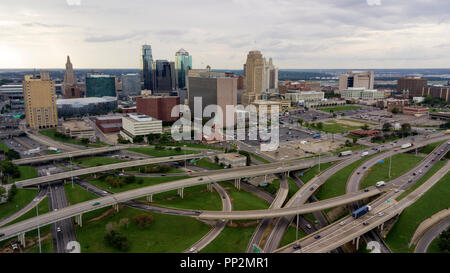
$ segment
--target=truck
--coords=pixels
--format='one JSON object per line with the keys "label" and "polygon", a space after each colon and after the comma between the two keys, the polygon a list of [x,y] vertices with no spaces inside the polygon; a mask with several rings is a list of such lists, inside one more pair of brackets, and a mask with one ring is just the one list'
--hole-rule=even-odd
{"label": "truck", "polygon": [[380,181],[376,183],[376,187],[381,187],[387,184],[383,181]]}
{"label": "truck", "polygon": [[404,144],[400,147],[403,149],[405,149],[414,146],[410,143],[405,143],[407,144]]}
{"label": "truck", "polygon": [[354,153],[351,151],[344,151],[340,153],[339,156],[340,157],[351,155]]}
{"label": "truck", "polygon": [[355,219],[357,219],[364,215],[372,209],[371,206],[366,205],[366,206],[361,207],[356,210],[352,212],[352,217]]}
{"label": "truck", "polygon": [[321,135],[320,134],[316,134],[312,137],[315,139],[317,139],[321,137]]}
{"label": "truck", "polygon": [[370,153],[366,151],[362,153],[361,152],[361,157],[364,157],[368,155]]}

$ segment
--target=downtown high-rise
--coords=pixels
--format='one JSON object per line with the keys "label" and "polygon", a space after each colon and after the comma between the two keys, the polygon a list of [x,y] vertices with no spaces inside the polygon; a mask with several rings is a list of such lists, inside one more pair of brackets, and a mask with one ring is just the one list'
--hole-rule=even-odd
{"label": "downtown high-rise", "polygon": [[152,50],[150,45],[143,45],[142,48],[142,65],[141,70],[142,68],[142,74],[144,85],[144,89],[148,90],[152,90],[154,85],[153,80],[153,61]]}
{"label": "downtown high-rise", "polygon": [[174,62],[170,62],[166,60],[156,60],[155,64],[154,75],[154,84],[153,93],[160,93],[164,92],[173,91],[176,87],[175,85],[176,81],[176,77],[175,66]]}
{"label": "downtown high-rise", "polygon": [[192,69],[192,58],[186,50],[182,49],[181,49],[175,53],[175,67],[177,74],[177,87],[183,89],[183,88],[187,88],[188,74],[190,69]]}

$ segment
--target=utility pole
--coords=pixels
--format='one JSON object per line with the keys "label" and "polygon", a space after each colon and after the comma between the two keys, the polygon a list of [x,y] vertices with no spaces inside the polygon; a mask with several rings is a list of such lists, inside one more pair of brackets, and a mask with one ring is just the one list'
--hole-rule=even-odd
{"label": "utility pole", "polygon": [[[42,253],[41,245],[40,232],[40,227],[38,224],[38,239],[39,249],[39,253]],[[37,205],[36,206],[36,216],[38,216],[38,208],[39,204]]]}

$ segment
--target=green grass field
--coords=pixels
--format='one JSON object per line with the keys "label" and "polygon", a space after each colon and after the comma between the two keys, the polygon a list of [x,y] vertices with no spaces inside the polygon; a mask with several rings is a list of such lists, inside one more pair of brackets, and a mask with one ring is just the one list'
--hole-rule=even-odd
{"label": "green grass field", "polygon": [[173,156],[195,154],[199,154],[200,152],[199,151],[195,151],[187,150],[176,151],[173,149],[167,149],[162,150],[151,148],[128,148],[127,150],[135,152],[154,157],[164,157]]}
{"label": "green grass field", "polygon": [[250,240],[256,227],[229,227],[227,226],[212,242],[198,253],[245,253],[248,243]]}
{"label": "green grass field", "polygon": [[394,179],[402,175],[414,167],[423,160],[423,157],[417,157],[412,154],[403,153],[392,156],[392,160],[391,177],[388,177],[388,174],[390,162],[390,158],[385,158],[383,163],[378,163],[370,169],[366,176],[362,179],[361,188],[362,189],[373,186],[379,181],[389,181]]}
{"label": "green grass field", "polygon": [[427,251],[427,253],[444,253],[439,247],[438,242],[439,244],[439,238],[435,238],[431,243],[428,248]]}
{"label": "green grass field", "polygon": [[[323,122],[323,128],[321,129],[316,128],[318,127],[313,127],[310,125],[307,127],[314,129],[326,132],[336,134],[334,133],[339,133],[351,131],[359,129],[361,129],[361,126],[353,126],[336,122],[336,120],[328,120],[325,122]],[[360,123],[364,123],[365,122],[356,121]]]}
{"label": "green grass field", "polygon": [[[303,176],[300,176],[300,179],[305,183],[306,183],[319,174],[319,172],[318,165],[316,165],[311,168],[304,172],[303,171]],[[331,163],[326,163],[320,164],[320,171],[323,172],[334,164],[333,162],[329,162]]]}
{"label": "green grass field", "polygon": [[8,146],[6,146],[1,140],[0,143],[0,150],[5,151],[3,152],[7,152],[9,150]]}
{"label": "green grass field", "polygon": [[93,167],[98,166],[111,164],[125,162],[125,160],[121,160],[113,158],[107,157],[98,157],[94,156],[92,157],[88,157],[78,158],[75,160],[73,160],[73,163],[83,167]]}
{"label": "green grass field", "polygon": [[37,194],[36,190],[19,189],[18,188],[17,193],[12,202],[8,202],[3,204],[0,204],[0,219],[3,219],[8,217],[12,215],[24,207],[28,204],[35,198]]}
{"label": "green grass field", "polygon": [[436,213],[450,206],[450,188],[448,185],[448,181],[450,181],[450,173],[447,173],[444,177],[429,190],[419,199],[413,204],[404,210],[401,214],[397,222],[389,233],[386,239],[386,242],[393,252],[397,252],[404,253],[413,252],[414,246],[408,249],[408,244],[415,231],[419,224]]}
{"label": "green grass field", "polygon": [[335,112],[344,111],[354,110],[361,109],[361,106],[347,105],[345,106],[343,106],[329,107],[316,109],[318,110],[326,112],[331,112],[331,111]]}
{"label": "green grass field", "polygon": [[73,189],[71,183],[68,184],[65,184],[64,187],[67,199],[70,205],[72,205],[83,202],[98,198],[98,196],[92,193],[87,190],[76,184],[74,184],[74,188]]}
{"label": "green grass field", "polygon": [[10,182],[14,182],[24,180],[33,178],[38,177],[38,173],[35,167],[29,166],[18,166],[18,168],[20,172],[20,177],[12,179],[11,180]]}
{"label": "green grass field", "polygon": [[251,157],[263,163],[267,164],[271,163],[270,161],[260,156],[255,154],[251,154]]}
{"label": "green grass field", "polygon": [[[280,180],[278,179],[274,179],[273,182],[264,187],[259,187],[262,189],[268,192],[273,195],[275,195],[280,187]],[[286,198],[290,199],[299,189],[299,188],[292,178],[288,178],[288,182],[289,188],[288,197]]]}
{"label": "green grass field", "polygon": [[[76,227],[77,239],[81,246],[81,252],[86,253],[118,253],[120,251],[110,247],[104,242],[105,229],[106,225],[111,222],[117,223],[122,219],[128,218],[129,225],[120,227],[119,232],[126,236],[130,244],[130,253],[179,253],[188,248],[204,236],[210,230],[209,226],[190,217],[179,216],[151,213],[131,208],[125,207],[118,212],[101,219],[93,222],[89,222],[83,218],[83,228]],[[149,214],[153,216],[154,220],[148,228],[139,228],[132,218],[139,214]]]}
{"label": "green grass field", "polygon": [[439,161],[434,165],[415,183],[408,189],[395,199],[398,201],[399,201],[402,199],[421,185],[425,182],[431,177],[440,169],[444,166],[445,166],[446,162],[442,161]]}
{"label": "green grass field", "polygon": [[[285,234],[284,234],[281,242],[280,247],[287,245],[295,241],[296,237],[296,228],[290,225],[287,230]],[[298,239],[300,239],[306,236],[306,234],[303,230],[299,228],[298,233]]]}
{"label": "green grass field", "polygon": [[[36,209],[37,208],[34,208],[29,211],[18,218],[7,224],[6,226],[23,221],[37,216]],[[50,211],[49,201],[48,197],[46,197],[39,203],[38,207],[38,211],[39,215],[41,215]]]}
{"label": "green grass field", "polygon": [[429,144],[425,146],[420,149],[419,150],[420,153],[427,154],[431,153],[434,149],[443,143],[447,141],[444,140],[442,141],[441,141]]}
{"label": "green grass field", "polygon": [[163,145],[179,147],[183,147],[185,145],[190,148],[205,149],[207,149],[221,151],[224,149],[222,148],[216,147],[208,145],[197,143],[192,143],[178,142],[174,142],[176,143],[171,143],[163,144]]}
{"label": "green grass field", "polygon": [[68,143],[83,146],[96,147],[100,147],[107,146],[107,144],[99,142],[97,143],[88,143],[87,145],[82,143],[80,140],[68,138],[64,138],[56,136],[56,130],[54,129],[47,129],[43,130],[40,130],[39,133],[52,139],[59,142]]}
{"label": "green grass field", "polygon": [[232,201],[233,209],[237,211],[244,210],[251,210],[266,209],[270,206],[268,203],[249,192],[242,190],[238,191],[231,183],[223,182],[219,182],[227,191]]}
{"label": "green grass field", "polygon": [[224,167],[222,167],[214,162],[213,162],[207,158],[203,158],[199,160],[198,160],[193,164],[196,166],[202,167],[204,168],[213,170],[224,169]]}

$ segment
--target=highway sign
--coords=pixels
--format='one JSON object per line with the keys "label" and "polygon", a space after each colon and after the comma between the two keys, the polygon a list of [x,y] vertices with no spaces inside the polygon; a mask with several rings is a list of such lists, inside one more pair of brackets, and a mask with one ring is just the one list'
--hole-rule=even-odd
{"label": "highway sign", "polygon": [[254,253],[262,253],[262,250],[255,244],[254,243],[253,248]]}

